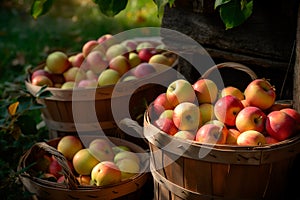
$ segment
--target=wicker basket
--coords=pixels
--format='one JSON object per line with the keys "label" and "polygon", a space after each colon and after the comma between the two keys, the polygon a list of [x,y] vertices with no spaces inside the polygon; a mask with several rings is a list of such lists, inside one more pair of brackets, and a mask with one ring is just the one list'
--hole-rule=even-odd
{"label": "wicker basket", "polygon": [[[300,134],[290,139],[275,144],[256,147],[251,147],[228,145],[218,145],[202,144],[189,140],[185,140],[171,136],[161,131],[151,124],[147,110],[144,116],[144,135],[148,141],[151,152],[150,168],[154,180],[155,200],[194,199],[283,199],[287,197],[286,190],[288,186],[290,169],[292,168],[293,162],[300,151]],[[236,63],[223,63],[213,67],[211,70],[223,67],[230,67],[247,72],[252,72],[246,67]],[[206,78],[210,71],[202,76]],[[254,80],[255,74],[250,74]]]}
{"label": "wicker basket", "polygon": [[[53,139],[46,143],[44,142],[37,143],[22,156],[19,163],[18,170],[22,170],[26,171],[20,174],[20,178],[23,184],[28,191],[36,195],[37,199],[57,199],[68,200],[81,199],[85,200],[92,199],[118,199],[122,200],[137,199],[144,195],[145,187],[148,187],[149,181],[152,181],[149,171],[149,159],[141,158],[142,167],[139,174],[132,177],[117,184],[106,186],[89,186],[79,185],[76,178],[69,168],[66,160],[64,156],[56,150],[59,139]],[[66,183],[57,183],[37,178],[31,175],[30,170],[31,169],[23,170],[38,158],[46,153],[54,156],[62,167],[64,176],[66,177]],[[144,149],[130,142],[117,138],[109,137],[110,141],[116,145],[127,145],[133,152],[140,153],[146,153]],[[84,138],[84,144],[89,142],[96,137],[88,136]]]}
{"label": "wicker basket", "polygon": [[[39,99],[39,103],[45,105],[45,108],[41,108],[42,116],[50,132],[50,138],[54,138],[65,135],[74,134],[78,132],[89,134],[98,133],[99,131],[99,125],[103,131],[104,129],[105,134],[111,136],[119,136],[119,134],[125,134],[120,131],[116,133],[115,131],[118,126],[118,121],[114,118],[111,106],[113,102],[114,110],[122,110],[126,105],[128,108],[130,117],[125,112],[126,116],[138,121],[142,126],[143,120],[143,115],[146,109],[148,103],[154,100],[154,97],[164,91],[167,85],[178,77],[174,72],[178,61],[176,60],[173,65],[169,68],[161,70],[146,77],[131,81],[121,82],[117,88],[113,85],[105,86],[94,89],[76,89],[76,93],[71,89],[62,89],[49,87],[45,89],[52,93],[52,96],[44,99]],[[31,72],[30,71],[28,77],[25,81],[25,86],[30,93],[36,96],[37,93],[42,87],[31,84],[30,79]],[[46,63],[42,63],[32,71],[44,67]],[[175,56],[177,55],[168,53],[168,56]],[[174,76],[171,74],[173,70]],[[114,100],[112,103],[112,95]]]}

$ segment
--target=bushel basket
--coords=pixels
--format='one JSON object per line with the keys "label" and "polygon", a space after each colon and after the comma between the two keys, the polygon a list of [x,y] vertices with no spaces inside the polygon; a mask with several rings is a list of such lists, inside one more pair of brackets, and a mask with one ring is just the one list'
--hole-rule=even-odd
{"label": "bushel basket", "polygon": [[[154,182],[155,200],[200,199],[285,199],[289,196],[288,190],[291,185],[289,181],[293,175],[291,169],[295,159],[300,151],[300,134],[289,139],[274,144],[270,144],[262,146],[247,146],[212,144],[204,144],[171,136],[159,129],[151,123],[148,111],[146,111],[144,117],[144,135],[148,141],[151,153],[150,166]],[[247,67],[237,63],[222,63],[213,67],[202,77],[206,77],[213,70],[224,67],[228,67],[247,72],[254,80],[257,76]]]}

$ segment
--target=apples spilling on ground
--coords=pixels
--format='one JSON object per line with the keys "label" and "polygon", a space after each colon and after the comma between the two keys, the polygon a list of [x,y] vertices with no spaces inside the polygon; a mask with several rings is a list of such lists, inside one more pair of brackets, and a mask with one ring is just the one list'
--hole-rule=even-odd
{"label": "apples spilling on ground", "polygon": [[[75,136],[63,136],[58,143],[57,150],[66,158],[68,166],[77,179],[79,184],[84,185],[104,186],[106,185],[115,184],[130,178],[139,173],[141,169],[141,161],[138,155],[130,149],[130,147],[123,145],[114,145],[106,138],[100,138],[94,139],[90,142],[88,147],[84,147],[79,138]],[[54,156],[44,154],[36,163],[35,170],[43,173],[39,177],[41,178],[61,183],[65,181],[65,177],[62,171],[62,167]]]}
{"label": "apples spilling on ground", "polygon": [[153,125],[169,135],[202,143],[221,144],[248,146],[254,146],[274,144],[292,137],[300,133],[300,114],[295,109],[280,106],[277,102],[275,89],[268,80],[262,78],[251,81],[243,91],[233,86],[227,86],[224,88],[218,88],[216,84],[212,80],[205,78],[201,78],[192,84],[186,80],[182,79],[176,80],[169,85],[165,92],[159,95],[149,106],[148,110],[150,121]]}
{"label": "apples spilling on ground", "polygon": [[81,52],[69,56],[65,53],[61,51],[55,51],[50,53],[46,58],[45,66],[44,67],[33,72],[31,76],[31,81],[33,85],[53,87],[64,89],[81,88],[92,88],[115,84],[119,81],[127,81],[142,78],[160,70],[162,67],[167,68],[173,65],[176,59],[175,55],[164,49],[164,44],[160,41],[145,41],[130,39],[124,40],[126,41],[117,42],[113,35],[107,34],[100,37],[96,40],[88,40],[82,47]]}

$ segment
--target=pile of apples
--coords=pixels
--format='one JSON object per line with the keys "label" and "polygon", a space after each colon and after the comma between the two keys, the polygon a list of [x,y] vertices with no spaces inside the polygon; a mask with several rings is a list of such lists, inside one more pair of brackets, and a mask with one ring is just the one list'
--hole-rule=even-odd
{"label": "pile of apples", "polygon": [[[88,185],[103,186],[118,183],[140,173],[141,162],[139,156],[131,150],[128,146],[122,145],[116,146],[112,146],[108,139],[100,138],[92,140],[87,148],[84,147],[81,141],[78,137],[70,135],[62,137],[58,144],[57,149],[67,160],[68,165],[73,174],[75,175],[80,185]],[[65,177],[62,172],[62,167],[54,156],[45,154],[44,156],[37,160],[37,166],[40,166],[35,169],[43,172],[41,178],[60,183],[65,182]]]}
{"label": "pile of apples", "polygon": [[275,102],[276,96],[275,89],[268,80],[262,78],[251,81],[243,92],[239,89],[233,86],[228,86],[220,89],[212,80],[204,78],[198,80],[193,84],[183,79],[176,80],[168,86],[166,92],[159,95],[149,106],[148,111],[151,124],[152,124],[164,132],[175,137],[191,140],[202,143],[219,144],[250,146],[257,146],[276,143],[292,137],[300,131],[300,114],[294,108],[281,106]]}
{"label": "pile of apples", "polygon": [[80,88],[92,88],[115,84],[119,81],[127,81],[145,77],[150,74],[158,71],[159,65],[172,66],[176,59],[174,55],[170,56],[170,52],[166,51],[162,42],[158,41],[141,41],[130,39],[120,42],[116,42],[114,35],[106,34],[101,36],[96,40],[88,40],[82,47],[82,51],[73,55],[68,56],[67,54],[61,51],[56,51],[49,54],[46,59],[45,66],[41,69],[36,70],[30,75],[32,85],[54,87],[64,89],[71,89],[75,87]]}

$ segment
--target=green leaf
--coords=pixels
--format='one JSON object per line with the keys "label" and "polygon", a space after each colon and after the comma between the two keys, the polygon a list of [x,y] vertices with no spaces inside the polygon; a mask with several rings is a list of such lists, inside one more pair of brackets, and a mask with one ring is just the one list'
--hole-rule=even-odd
{"label": "green leaf", "polygon": [[46,90],[47,86],[46,85],[44,86],[36,93],[36,97],[41,98],[41,99],[46,98],[52,96],[52,93],[50,91]]}
{"label": "green leaf", "polygon": [[93,0],[98,6],[101,12],[105,15],[109,17],[113,17],[118,14],[118,13],[126,8],[128,1],[129,0]]}
{"label": "green leaf", "polygon": [[214,8],[216,9],[218,7],[228,3],[233,0],[215,0]]}
{"label": "green leaf", "polygon": [[23,115],[19,117],[16,123],[17,123],[18,127],[22,130],[21,131],[24,135],[35,134],[37,131],[36,125],[37,125],[34,119],[28,115]]}
{"label": "green leaf", "polygon": [[246,0],[242,0],[242,2],[239,0],[234,0],[220,6],[219,8],[220,16],[224,24],[225,24],[226,30],[229,29],[233,28],[242,24],[243,23],[251,16],[253,7],[253,0],[252,0],[248,2]]}
{"label": "green leaf", "polygon": [[40,16],[45,14],[49,11],[52,6],[53,2],[53,0],[34,0],[31,7],[31,15],[32,15],[34,19],[36,19]]}

